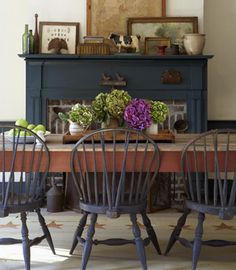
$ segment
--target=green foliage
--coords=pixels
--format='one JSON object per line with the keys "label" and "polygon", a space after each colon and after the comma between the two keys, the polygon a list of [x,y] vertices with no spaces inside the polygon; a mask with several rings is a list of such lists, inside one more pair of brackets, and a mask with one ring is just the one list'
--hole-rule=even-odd
{"label": "green foliage", "polygon": [[166,118],[168,114],[168,108],[166,104],[162,102],[158,101],[151,101],[151,116],[154,123],[162,123]]}
{"label": "green foliage", "polygon": [[94,120],[94,114],[93,110],[89,107],[88,106],[77,103],[78,104],[75,104],[69,112],[65,114],[63,113],[58,113],[59,118],[64,121],[74,122],[79,124],[79,125],[85,129],[89,127],[92,123]]}
{"label": "green foliage", "polygon": [[92,103],[92,107],[95,114],[95,117],[96,121],[100,122],[105,121],[105,122],[109,122],[110,118],[114,118],[119,120],[123,119],[124,110],[126,106],[127,106],[131,99],[131,98],[127,91],[114,89],[109,93],[101,93],[97,95],[95,99]]}
{"label": "green foliage", "polygon": [[101,122],[106,121],[107,113],[108,113],[106,105],[106,99],[108,95],[108,93],[99,93],[95,98],[95,99],[92,103],[92,108],[94,112],[95,116],[95,121]]}

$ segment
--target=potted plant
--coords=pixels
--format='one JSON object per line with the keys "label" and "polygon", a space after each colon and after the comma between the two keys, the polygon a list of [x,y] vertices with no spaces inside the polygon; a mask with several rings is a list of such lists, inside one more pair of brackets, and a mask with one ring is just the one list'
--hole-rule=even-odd
{"label": "potted plant", "polygon": [[108,93],[101,93],[96,96],[94,101],[92,103],[92,108],[94,112],[96,121],[98,122],[102,122],[104,127],[110,126],[114,127],[114,121],[116,126],[120,125],[122,124],[124,111],[128,103],[130,102],[131,98],[127,91],[115,89]]}
{"label": "potted plant", "polygon": [[91,108],[91,107],[78,103],[74,105],[68,113],[61,113],[63,112],[58,113],[59,118],[64,121],[68,121],[70,123],[69,128],[70,134],[72,135],[76,135],[84,131],[91,125],[94,120],[94,114],[92,109]]}
{"label": "potted plant", "polygon": [[164,103],[160,101],[155,101],[151,100],[150,102],[151,106],[151,115],[152,123],[148,129],[147,128],[147,133],[152,134],[157,134],[158,132],[158,124],[163,122],[166,120],[168,113],[168,106]]}
{"label": "potted plant", "polygon": [[131,101],[125,109],[124,114],[124,119],[128,126],[131,128],[139,130],[144,130],[148,128],[151,124],[152,121],[151,116],[151,104],[147,101],[143,99],[140,99],[136,98],[132,100]]}

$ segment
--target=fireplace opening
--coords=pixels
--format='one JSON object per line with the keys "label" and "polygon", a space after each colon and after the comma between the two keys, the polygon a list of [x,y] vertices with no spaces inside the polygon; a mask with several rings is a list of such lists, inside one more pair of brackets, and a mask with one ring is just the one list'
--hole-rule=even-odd
{"label": "fireplace opening", "polygon": [[[68,130],[68,123],[64,122],[58,117],[58,113],[61,112],[65,113],[69,111],[74,104],[79,103],[87,105],[91,105],[91,100],[73,100],[69,99],[57,100],[48,100],[47,117],[47,128],[54,134],[65,134]],[[161,130],[166,129],[171,130],[175,132],[176,131],[175,127],[175,123],[179,120],[183,120],[187,121],[187,106],[186,101],[182,100],[164,100],[162,101],[168,105],[169,113],[167,119],[157,127]],[[89,129],[95,129],[100,127],[100,124],[95,124]]]}

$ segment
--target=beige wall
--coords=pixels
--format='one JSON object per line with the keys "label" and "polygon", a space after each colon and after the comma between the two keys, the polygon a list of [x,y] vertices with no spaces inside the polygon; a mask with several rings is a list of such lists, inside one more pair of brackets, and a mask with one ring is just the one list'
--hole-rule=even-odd
{"label": "beige wall", "polygon": [[212,120],[236,120],[236,74],[235,70],[236,60],[236,34],[235,30],[236,24],[236,0],[230,0],[225,1],[219,0],[205,0],[205,12],[204,16],[205,20],[206,45],[205,49],[205,53],[211,53],[215,55],[213,59],[209,63],[209,88],[208,101],[209,107],[208,114],[208,118]]}
{"label": "beige wall", "polygon": [[[81,25],[80,29],[81,37],[85,34],[86,10],[86,0],[37,0],[1,0],[0,17],[0,24],[4,30],[4,34],[1,39],[0,46],[0,83],[0,121],[5,120],[14,120],[18,118],[25,117],[25,68],[24,61],[16,55],[21,52],[21,39],[24,29],[24,24],[28,23],[31,28],[34,28],[34,14],[38,12],[40,21],[79,21]],[[202,18],[203,16],[203,0],[167,0],[167,16],[199,16],[200,26],[199,28],[201,32],[203,28]]]}

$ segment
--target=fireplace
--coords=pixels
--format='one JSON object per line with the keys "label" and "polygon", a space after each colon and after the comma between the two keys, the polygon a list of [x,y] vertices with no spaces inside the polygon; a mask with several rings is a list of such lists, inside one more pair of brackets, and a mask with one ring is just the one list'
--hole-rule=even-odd
{"label": "fireplace", "polygon": [[[43,123],[54,133],[62,133],[68,128],[57,118],[57,113],[61,110],[69,110],[72,105],[78,102],[89,102],[100,92],[110,91],[112,87],[127,90],[132,97],[160,100],[165,102],[169,105],[170,114],[168,120],[159,128],[166,128],[173,129],[173,125],[176,120],[188,120],[188,132],[199,133],[207,130],[207,64],[209,59],[214,56],[209,55],[189,56],[185,55],[167,56],[116,55],[106,56],[51,55],[40,55],[19,55],[25,58],[26,64],[26,116],[29,121],[33,123]],[[182,188],[180,178],[176,175],[171,175],[171,190],[175,195],[175,200],[181,201]]]}
{"label": "fireplace", "polygon": [[[189,56],[185,55],[173,56],[139,56],[131,55],[93,56],[83,57],[75,55],[45,55],[20,55],[26,59],[26,117],[31,122],[37,123],[41,122],[49,126],[49,121],[52,120],[48,114],[48,106],[51,106],[51,102],[58,100],[63,103],[64,100],[91,100],[102,91],[110,91],[111,87],[127,90],[132,97],[154,99],[175,103],[175,105],[169,104],[170,108],[177,108],[179,103],[184,103],[184,117],[189,121],[189,132],[201,132],[207,130],[207,65],[208,59],[212,57],[203,55],[197,56]],[[177,114],[177,118],[182,116]],[[173,125],[169,122],[169,126]]]}

